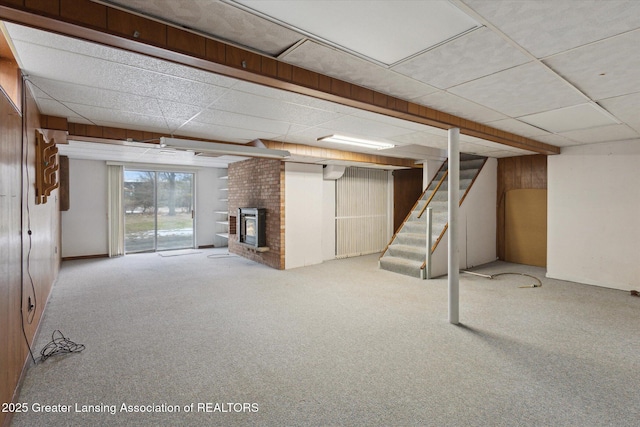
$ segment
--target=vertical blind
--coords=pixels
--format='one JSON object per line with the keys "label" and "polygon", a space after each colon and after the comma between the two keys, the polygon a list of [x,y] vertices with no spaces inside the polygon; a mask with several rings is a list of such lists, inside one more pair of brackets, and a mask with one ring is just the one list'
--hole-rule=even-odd
{"label": "vertical blind", "polygon": [[348,167],[344,174],[336,183],[336,258],[343,258],[381,252],[387,246],[389,235],[389,193],[388,172],[383,170]]}

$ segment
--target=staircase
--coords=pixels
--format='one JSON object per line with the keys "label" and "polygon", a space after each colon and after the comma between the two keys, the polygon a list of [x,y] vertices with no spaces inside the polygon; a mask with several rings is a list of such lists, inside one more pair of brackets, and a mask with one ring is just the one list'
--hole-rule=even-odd
{"label": "staircase", "polygon": [[[426,207],[432,208],[432,253],[444,234],[448,224],[448,181],[446,177],[448,162],[445,162],[399,228],[379,260],[379,265],[382,269],[419,278],[424,277],[426,253]],[[460,154],[460,175],[459,180],[461,199],[461,204],[487,159],[483,157],[466,154]]]}

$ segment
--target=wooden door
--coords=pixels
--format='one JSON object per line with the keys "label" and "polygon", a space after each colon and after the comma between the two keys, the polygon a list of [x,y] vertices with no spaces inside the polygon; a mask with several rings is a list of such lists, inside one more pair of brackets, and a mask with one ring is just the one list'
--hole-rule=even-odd
{"label": "wooden door", "polygon": [[396,232],[413,206],[422,193],[423,173],[423,169],[402,169],[393,171],[394,183],[394,215],[393,219],[394,227],[394,232]]}

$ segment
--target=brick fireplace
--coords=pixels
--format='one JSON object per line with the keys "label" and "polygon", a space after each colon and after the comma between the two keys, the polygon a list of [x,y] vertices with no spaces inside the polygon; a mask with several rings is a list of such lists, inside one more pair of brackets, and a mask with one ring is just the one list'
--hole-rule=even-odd
{"label": "brick fireplace", "polygon": [[277,269],[284,269],[284,165],[280,160],[266,159],[251,159],[230,164],[228,170],[229,197],[228,207],[232,222],[238,223],[239,208],[264,208],[265,220],[264,224],[265,236],[264,244],[268,250],[253,247],[249,244],[240,243],[239,238],[241,231],[239,223],[237,227],[230,227],[229,244],[229,252],[236,254]]}

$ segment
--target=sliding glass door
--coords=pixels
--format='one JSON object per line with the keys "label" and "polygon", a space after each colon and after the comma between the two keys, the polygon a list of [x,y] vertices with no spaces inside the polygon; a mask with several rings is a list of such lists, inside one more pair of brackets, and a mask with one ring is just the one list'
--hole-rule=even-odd
{"label": "sliding glass door", "polygon": [[192,173],[157,171],[125,170],[124,189],[125,229],[125,253],[188,248],[194,247],[193,213],[194,209],[193,200],[194,177]]}

